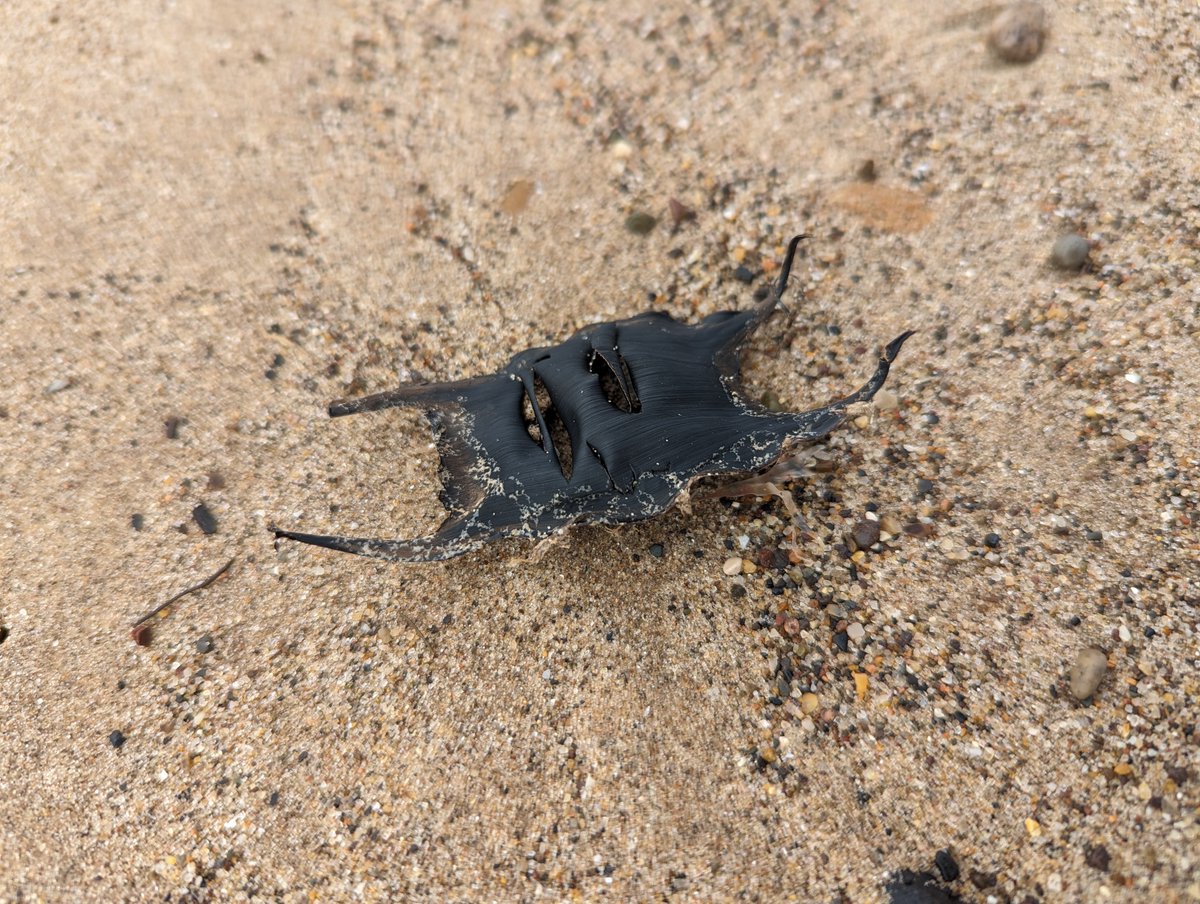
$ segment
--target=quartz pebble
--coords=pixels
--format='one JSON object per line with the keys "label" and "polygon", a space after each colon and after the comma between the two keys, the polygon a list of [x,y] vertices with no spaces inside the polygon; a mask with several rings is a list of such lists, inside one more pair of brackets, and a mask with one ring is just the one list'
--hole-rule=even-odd
{"label": "quartz pebble", "polygon": [[741,573],[743,565],[741,557],[730,557],[725,560],[722,567],[724,574],[728,576],[734,576]]}
{"label": "quartz pebble", "polygon": [[1084,700],[1093,694],[1098,687],[1107,669],[1107,658],[1104,652],[1094,647],[1088,647],[1078,653],[1070,674],[1070,689],[1073,696],[1079,700]]}
{"label": "quartz pebble", "polygon": [[988,45],[994,55],[1002,61],[1010,63],[1028,63],[1035,59],[1043,49],[1046,33],[1046,15],[1041,3],[1022,0],[1006,7],[994,20],[988,35]]}

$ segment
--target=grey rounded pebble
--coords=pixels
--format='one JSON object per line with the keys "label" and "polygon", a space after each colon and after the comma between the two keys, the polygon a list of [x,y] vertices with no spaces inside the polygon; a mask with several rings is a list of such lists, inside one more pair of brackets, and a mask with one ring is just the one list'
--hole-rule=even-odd
{"label": "grey rounded pebble", "polygon": [[1005,8],[994,20],[988,35],[988,46],[996,57],[1007,63],[1029,63],[1039,55],[1045,43],[1046,31],[1046,12],[1040,3],[1022,0]]}
{"label": "grey rounded pebble", "polygon": [[1057,268],[1067,271],[1078,271],[1086,261],[1090,250],[1090,244],[1082,235],[1071,233],[1059,237],[1055,242],[1050,255],[1051,263]]}
{"label": "grey rounded pebble", "polygon": [[630,232],[639,235],[645,235],[652,231],[657,223],[657,219],[653,216],[644,212],[635,212],[627,217],[625,224],[625,228]]}
{"label": "grey rounded pebble", "polygon": [[121,730],[113,730],[109,736],[109,742],[114,749],[119,749],[125,743],[126,738]]}
{"label": "grey rounded pebble", "polygon": [[868,549],[879,541],[881,530],[878,522],[867,519],[862,519],[854,524],[850,532],[850,538],[857,549],[864,550]]}
{"label": "grey rounded pebble", "polygon": [[1097,689],[1107,670],[1107,657],[1103,651],[1093,646],[1080,651],[1071,670],[1070,677],[1070,689],[1073,696],[1078,700],[1083,700],[1091,696]]}
{"label": "grey rounded pebble", "polygon": [[210,652],[214,649],[214,643],[211,635],[206,634],[195,642],[195,648],[198,653],[202,654],[206,654]]}

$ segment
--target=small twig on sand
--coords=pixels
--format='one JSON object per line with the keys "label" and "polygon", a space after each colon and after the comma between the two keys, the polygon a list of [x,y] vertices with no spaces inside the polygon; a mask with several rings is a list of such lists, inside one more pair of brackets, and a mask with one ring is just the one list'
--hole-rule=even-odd
{"label": "small twig on sand", "polygon": [[207,588],[224,574],[234,563],[236,557],[231,559],[213,574],[200,582],[181,591],[163,603],[143,615],[134,622],[132,627],[136,629],[141,625],[151,619],[188,594]]}

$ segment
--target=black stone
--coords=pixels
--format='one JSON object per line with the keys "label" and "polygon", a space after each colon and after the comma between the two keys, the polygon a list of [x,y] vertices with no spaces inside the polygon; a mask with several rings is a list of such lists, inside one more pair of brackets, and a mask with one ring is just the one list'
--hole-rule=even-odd
{"label": "black stone", "polygon": [[649,551],[651,555],[657,558],[662,558],[664,554],[664,548],[662,544],[655,543],[650,546]]}
{"label": "black stone", "polygon": [[948,849],[944,849],[937,852],[934,859],[935,865],[944,881],[951,882],[957,880],[960,874],[960,868]]}
{"label": "black stone", "polygon": [[113,730],[109,736],[109,742],[114,749],[119,749],[126,742],[126,738],[120,730]]}
{"label": "black stone", "polygon": [[1001,538],[999,534],[993,532],[986,535],[983,541],[985,546],[992,549],[998,548],[1001,542]]}
{"label": "black stone", "polygon": [[210,652],[214,649],[214,643],[211,635],[205,634],[195,642],[195,648],[198,653],[202,654],[206,654]]}
{"label": "black stone", "polygon": [[132,529],[136,531],[141,531],[144,525],[144,518],[142,514],[138,513],[134,513],[130,519]]}
{"label": "black stone", "polygon": [[209,535],[216,533],[218,525],[215,517],[203,502],[201,503],[192,510],[192,518],[203,533]]}

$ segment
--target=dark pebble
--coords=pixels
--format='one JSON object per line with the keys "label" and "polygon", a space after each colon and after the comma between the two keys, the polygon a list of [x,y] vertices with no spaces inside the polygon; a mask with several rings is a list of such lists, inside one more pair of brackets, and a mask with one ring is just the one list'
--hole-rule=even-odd
{"label": "dark pebble", "polygon": [[1058,238],[1053,245],[1050,257],[1051,264],[1059,269],[1066,271],[1079,271],[1087,259],[1090,248],[1090,244],[1083,236],[1072,233]]}
{"label": "dark pebble", "polygon": [[130,519],[131,526],[136,531],[141,531],[144,525],[144,518],[142,514],[138,513],[134,513]]}
{"label": "dark pebble", "polygon": [[1089,866],[1102,872],[1108,872],[1110,861],[1110,855],[1105,846],[1103,844],[1094,846],[1089,845],[1085,849],[1085,861]]}
{"label": "dark pebble", "polygon": [[1068,620],[1068,625],[1071,627],[1078,627],[1081,623],[1081,618],[1077,615],[1072,615]]}
{"label": "dark pebble", "polygon": [[732,584],[730,591],[731,597],[735,599],[741,598],[746,596],[746,588],[741,584]]}
{"label": "dark pebble", "polygon": [[224,477],[219,471],[212,471],[208,473],[207,482],[207,489],[214,491],[220,490],[226,488],[226,482]]}
{"label": "dark pebble", "polygon": [[656,217],[644,212],[636,212],[629,215],[625,222],[625,228],[630,232],[637,235],[645,235],[652,231],[657,223]]}
{"label": "dark pebble", "polygon": [[1191,777],[1190,769],[1185,766],[1169,766],[1165,768],[1166,775],[1179,786],[1187,784]]}
{"label": "dark pebble", "polygon": [[1088,541],[1095,542],[1099,542],[1103,540],[1103,536],[1102,532],[1093,530],[1085,530],[1085,537]]}
{"label": "dark pebble", "polygon": [[109,742],[114,749],[119,749],[126,741],[125,735],[119,730],[113,730],[109,736]]}
{"label": "dark pebble", "polygon": [[134,627],[131,631],[131,636],[137,646],[149,646],[152,641],[152,627],[147,621]]}
{"label": "dark pebble", "polygon": [[8,627],[4,625],[0,625],[0,644],[6,641],[10,633]]}
{"label": "dark pebble", "polygon": [[195,648],[198,653],[202,654],[206,654],[210,652],[214,649],[214,643],[211,635],[206,634],[195,642]]}
{"label": "dark pebble", "polygon": [[960,872],[960,868],[948,849],[936,852],[934,862],[943,880],[947,882],[952,882],[958,879]]}
{"label": "dark pebble", "polygon": [[280,798],[280,794],[277,790],[271,793],[268,801],[269,805],[273,807],[278,805]]}
{"label": "dark pebble", "polygon": [[881,530],[878,522],[870,519],[861,519],[854,524],[851,530],[850,535],[855,547],[860,550],[867,550],[879,541]]}
{"label": "dark pebble", "polygon": [[662,544],[656,543],[649,546],[649,551],[651,555],[657,558],[662,558],[664,554],[664,548]]}
{"label": "dark pebble", "polygon": [[849,648],[849,640],[847,632],[843,631],[835,632],[832,639],[835,646],[842,652],[848,652]]}
{"label": "dark pebble", "polygon": [[748,267],[742,265],[735,268],[733,275],[736,280],[745,284],[751,284],[756,278],[756,273]]}
{"label": "dark pebble", "polygon": [[192,518],[204,534],[211,535],[217,531],[217,521],[211,512],[204,503],[201,503],[192,510]]}
{"label": "dark pebble", "polygon": [[922,478],[917,480],[917,492],[922,495],[924,495],[932,493],[934,489],[934,483],[927,479]]}
{"label": "dark pebble", "polygon": [[164,420],[164,434],[167,439],[174,439],[178,438],[180,426],[184,423],[184,419],[177,416],[170,416]]}
{"label": "dark pebble", "polygon": [[1001,542],[1001,538],[999,534],[993,532],[988,534],[984,538],[984,545],[991,549],[998,548]]}
{"label": "dark pebble", "polygon": [[669,212],[673,226],[677,227],[687,220],[695,219],[696,215],[695,211],[686,206],[673,197],[668,203]]}

